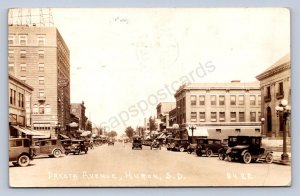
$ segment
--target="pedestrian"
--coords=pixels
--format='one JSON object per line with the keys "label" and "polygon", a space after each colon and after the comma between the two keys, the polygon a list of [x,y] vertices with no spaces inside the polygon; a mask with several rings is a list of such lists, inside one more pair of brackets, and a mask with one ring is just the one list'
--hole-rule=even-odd
{"label": "pedestrian", "polygon": [[123,148],[125,147],[125,143],[124,139],[122,140]]}

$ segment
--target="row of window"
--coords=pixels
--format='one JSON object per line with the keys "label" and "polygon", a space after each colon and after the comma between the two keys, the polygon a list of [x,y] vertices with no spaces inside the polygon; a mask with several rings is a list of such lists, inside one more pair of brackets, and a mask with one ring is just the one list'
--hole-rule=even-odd
{"label": "row of window", "polygon": [[[230,122],[245,122],[245,112],[230,112]],[[218,120],[217,112],[211,112],[210,115],[210,121],[213,122],[224,122],[226,121],[225,116],[225,112],[219,112],[219,118]],[[254,112],[250,112],[250,122],[256,122],[260,121],[261,115],[261,114],[259,111],[257,116],[256,114],[258,113]],[[199,112],[199,122],[206,122],[206,113],[204,112]],[[191,112],[191,122],[196,122],[198,121],[197,112]],[[238,113],[238,117],[237,119],[237,115]],[[258,115],[258,119],[257,117]]]}
{"label": "row of window", "polygon": [[25,99],[24,98],[24,94],[20,93],[21,92],[17,93],[16,90],[12,89],[11,88],[9,93],[10,99],[10,104],[16,106],[21,107],[19,108],[23,108],[25,107],[24,103]]}
{"label": "row of window", "polygon": [[51,114],[51,108],[49,104],[45,105],[43,104],[37,105],[39,104],[34,104],[33,107],[33,114]]}
{"label": "row of window", "polygon": [[[230,105],[245,105],[245,95],[230,95]],[[197,104],[197,97],[198,99],[198,104],[201,105],[205,105],[206,103],[205,95],[201,95],[197,96],[195,95],[191,95],[190,99],[191,101],[191,106],[196,106]],[[261,103],[261,96],[259,95],[250,95],[249,98],[250,105],[260,105]],[[225,105],[225,99],[226,101],[225,95],[218,95],[218,105],[222,106]],[[217,95],[210,95],[210,105],[217,105]]]}
{"label": "row of window", "polygon": [[[38,84],[43,85],[45,84],[45,81],[44,76],[39,76],[38,79]],[[26,83],[26,78],[27,80],[26,76],[20,76],[20,80],[25,83]]]}
{"label": "row of window", "polygon": [[[11,45],[18,45],[18,44],[22,46],[26,46],[28,43],[28,35],[24,34],[17,35],[11,34],[9,35],[8,36],[8,44]],[[36,40],[37,42],[35,43],[39,46],[44,46],[46,41],[46,36],[42,34],[38,34]]]}
{"label": "row of window", "polygon": [[[23,50],[20,50],[20,58],[26,58],[27,54],[26,50],[25,49],[21,49]],[[45,55],[45,54],[44,50],[38,50],[38,58],[43,59]],[[8,52],[8,57],[10,58],[14,58],[14,51],[13,49],[9,49]]]}
{"label": "row of window", "polygon": [[[22,72],[26,72],[27,68],[27,64],[23,63],[21,63],[20,66],[20,71]],[[38,71],[43,72],[44,72],[44,67],[45,67],[44,63],[39,63],[38,66]],[[15,69],[15,65],[13,63],[9,63],[9,71],[15,72],[14,71]]]}

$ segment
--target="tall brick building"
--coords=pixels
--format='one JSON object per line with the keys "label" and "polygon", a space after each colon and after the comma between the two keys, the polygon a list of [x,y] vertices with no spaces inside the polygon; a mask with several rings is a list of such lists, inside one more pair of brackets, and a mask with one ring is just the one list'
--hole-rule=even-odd
{"label": "tall brick building", "polygon": [[32,25],[8,25],[8,59],[9,73],[19,79],[28,84],[34,88],[32,95],[32,129],[50,133],[52,137],[56,136],[58,132],[65,133],[70,122],[70,52],[63,38],[57,28],[53,27],[44,27]]}

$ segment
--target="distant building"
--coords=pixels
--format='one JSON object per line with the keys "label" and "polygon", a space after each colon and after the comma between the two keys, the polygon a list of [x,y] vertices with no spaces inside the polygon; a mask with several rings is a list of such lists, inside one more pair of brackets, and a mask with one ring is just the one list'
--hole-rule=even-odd
{"label": "distant building", "polygon": [[177,124],[177,109],[175,104],[175,108],[169,111],[169,127],[173,127],[174,124]]}
{"label": "distant building", "polygon": [[35,89],[29,85],[23,82],[15,77],[11,75],[9,75],[9,125],[10,125],[9,129],[10,131],[9,136],[12,137],[21,137],[23,133],[16,128],[14,127],[23,127],[21,128],[31,127],[32,123],[31,109],[32,91]]}
{"label": "distant building", "polygon": [[46,132],[50,131],[53,137],[57,137],[57,131],[64,133],[66,130],[70,122],[70,52],[63,38],[57,28],[53,27],[48,27],[24,25],[8,25],[8,61],[9,73],[34,88],[32,95],[32,129]]}
{"label": "distant building", "polygon": [[84,130],[85,130],[86,126],[86,119],[85,112],[86,108],[83,101],[81,102],[83,103],[71,103],[71,112],[73,115],[79,119],[79,129]]}
{"label": "distant building", "polygon": [[[194,83],[181,86],[177,91],[175,95],[176,101],[176,118],[181,130],[185,130],[188,135],[199,136],[203,133],[203,136],[208,136],[208,130],[214,130],[215,132],[224,133],[225,130],[230,131],[234,130],[235,135],[260,135],[261,105],[261,95],[259,82],[246,83],[242,83],[239,81],[233,81],[230,83]],[[195,127],[194,132],[190,129],[193,125]]]}
{"label": "distant building", "polygon": [[174,102],[162,102],[158,104],[156,108],[157,112],[157,119],[158,117],[161,121],[158,128],[161,131],[163,131],[170,127],[169,114],[170,111],[176,107],[176,103]]}
{"label": "distant building", "polygon": [[[275,107],[279,105],[282,99],[288,100],[288,101],[291,106],[291,73],[290,54],[287,54],[262,73],[255,77],[260,81],[261,93],[263,98],[262,105],[262,115],[265,119],[263,126],[263,135],[274,138],[279,138],[283,136],[283,127],[284,125],[282,119],[282,114],[278,118],[276,112]],[[288,136],[290,136],[290,121],[287,121],[287,126]]]}

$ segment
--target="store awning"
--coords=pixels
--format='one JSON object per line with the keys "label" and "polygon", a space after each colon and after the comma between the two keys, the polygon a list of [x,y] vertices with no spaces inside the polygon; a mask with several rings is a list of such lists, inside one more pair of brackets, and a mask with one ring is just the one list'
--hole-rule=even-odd
{"label": "store awning", "polygon": [[69,137],[63,134],[59,134],[59,136],[60,136],[64,139],[69,139]]}
{"label": "store awning", "polygon": [[35,131],[33,131],[29,129],[23,127],[15,126],[11,126],[13,127],[19,131],[20,131],[26,134],[26,135],[37,136],[44,136],[45,134]]}
{"label": "store awning", "polygon": [[91,131],[85,131],[83,132],[82,132],[80,136],[86,137],[87,136],[91,134]]}
{"label": "store awning", "polygon": [[156,138],[158,139],[165,139],[166,137],[167,136],[163,133]]}
{"label": "store awning", "polygon": [[[206,136],[207,138],[208,134],[208,131],[206,127],[198,127],[194,130],[193,135],[194,136]],[[192,130],[188,129],[188,135],[191,136],[192,136]]]}

